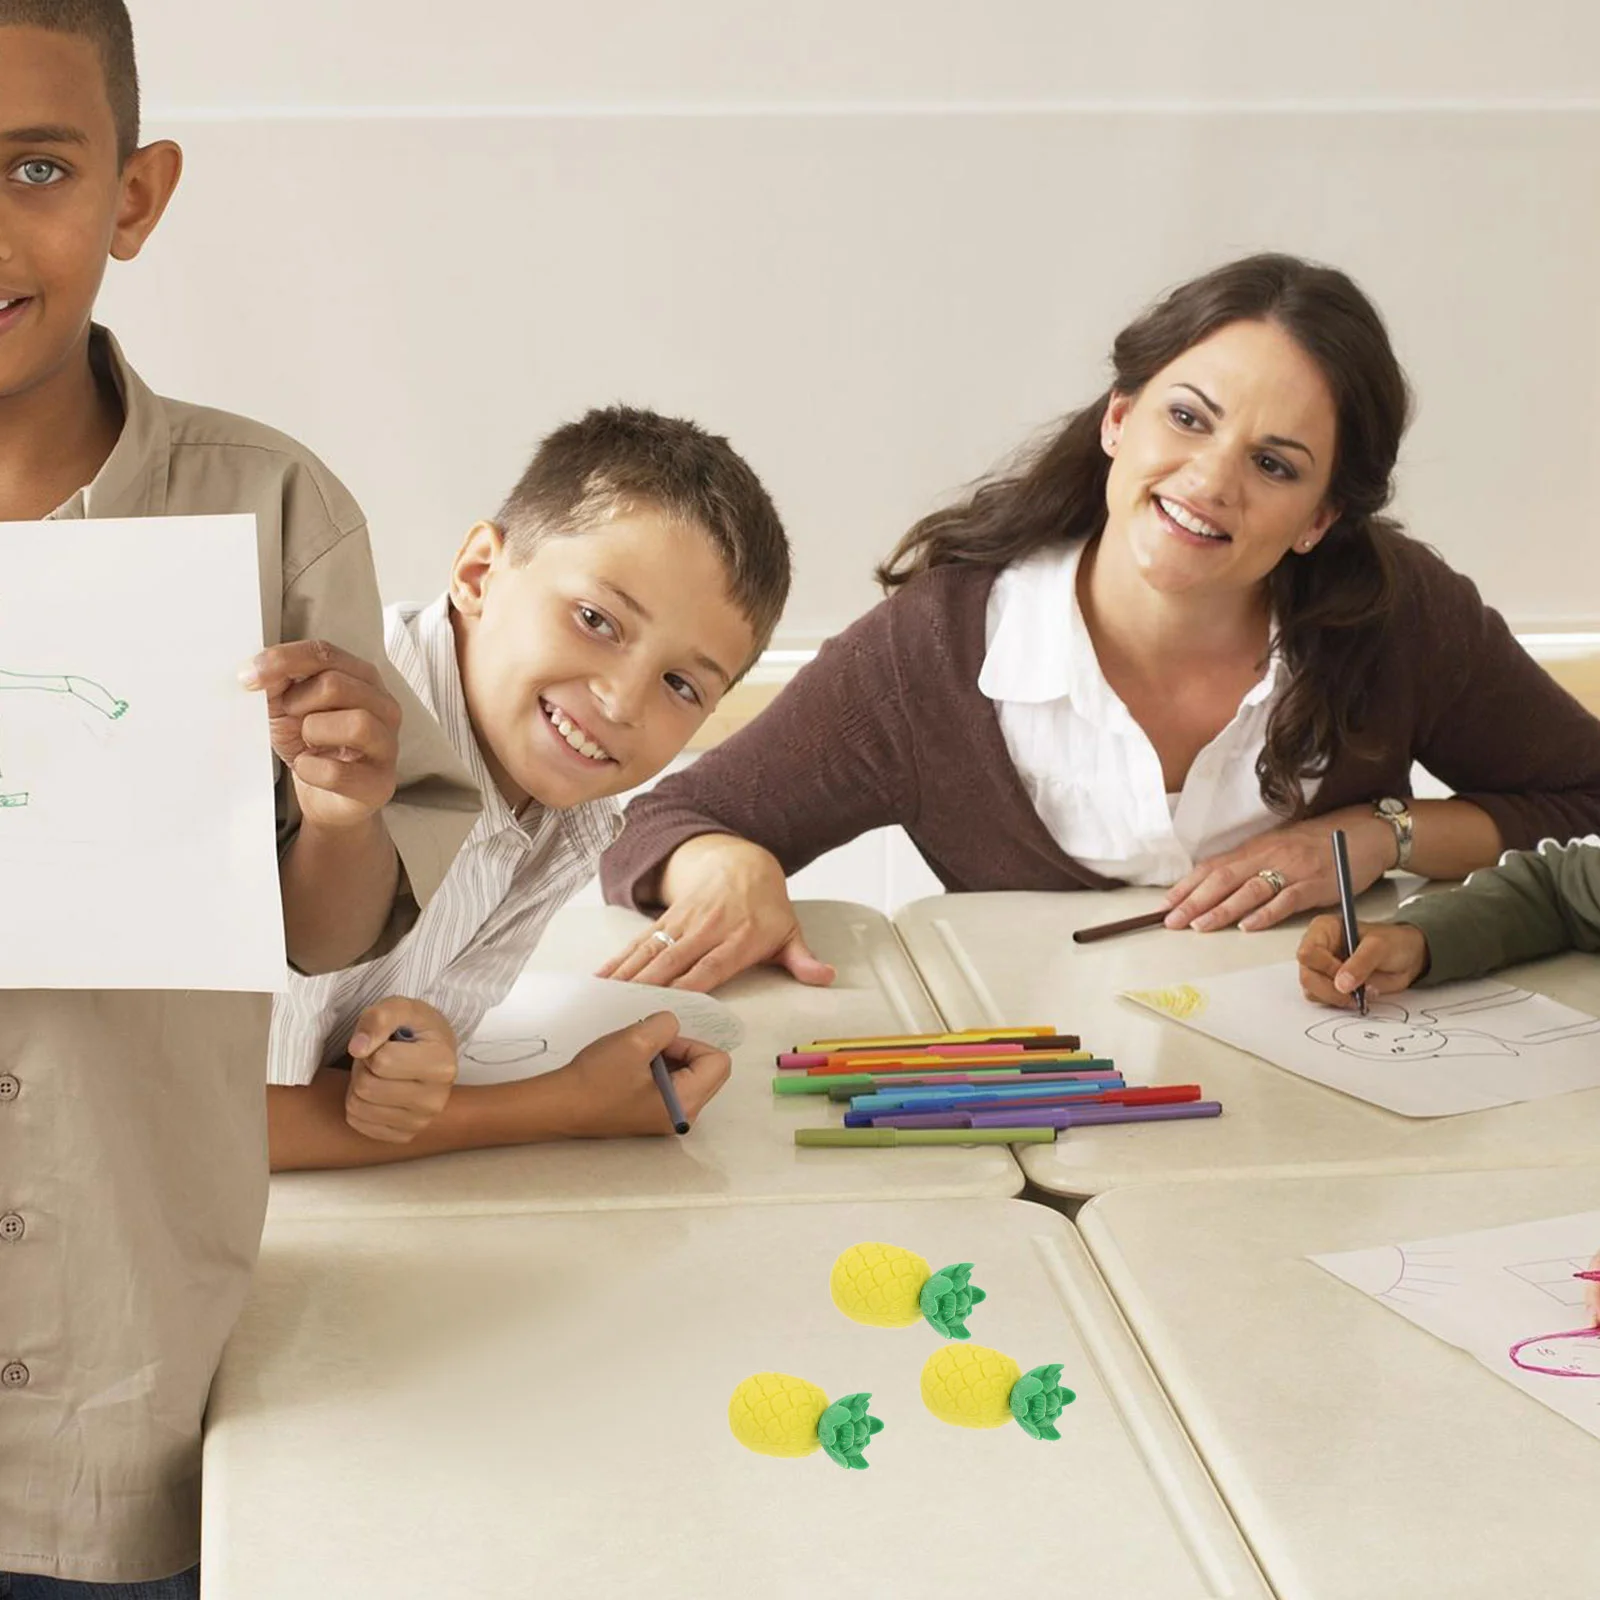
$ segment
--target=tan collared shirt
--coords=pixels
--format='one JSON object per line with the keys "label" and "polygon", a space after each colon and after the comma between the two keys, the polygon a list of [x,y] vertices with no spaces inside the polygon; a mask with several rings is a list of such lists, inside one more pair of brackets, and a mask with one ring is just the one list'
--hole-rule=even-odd
{"label": "tan collared shirt", "polygon": [[[267,1179],[263,1084],[271,999],[265,994],[0,991],[0,1569],[97,1583],[146,1581],[182,1570],[199,1558],[200,1421],[220,1351],[243,1299],[263,1217]],[[380,666],[404,711],[398,794],[385,814],[415,902],[426,904],[478,816],[478,790],[437,726],[384,659],[379,601],[363,517],[345,488],[295,441],[244,419],[155,397],[126,365],[110,336],[97,329],[94,349],[121,389],[126,419],[118,443],[94,481],[54,514],[58,519],[252,512],[257,516],[265,642],[322,637]],[[185,608],[205,603],[173,572],[170,611],[151,627],[182,627]],[[290,787],[279,778],[279,842],[295,827]]]}

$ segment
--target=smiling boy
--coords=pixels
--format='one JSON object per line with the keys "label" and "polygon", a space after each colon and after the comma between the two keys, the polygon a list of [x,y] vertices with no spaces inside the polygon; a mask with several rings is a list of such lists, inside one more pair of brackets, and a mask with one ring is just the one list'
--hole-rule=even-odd
{"label": "smiling boy", "polygon": [[361,969],[295,984],[276,1009],[268,1101],[274,1168],[355,1166],[481,1146],[671,1131],[649,1064],[662,1051],[679,1067],[675,1084],[691,1120],[728,1077],[727,1056],[680,1038],[667,1012],[598,1041],[561,1069],[517,1083],[454,1088],[455,1046],[510,989],[553,913],[592,873],[621,826],[613,796],[642,785],[676,756],[770,639],[788,593],[789,553],[777,512],[757,477],[724,439],[657,413],[620,407],[594,411],[547,437],[495,521],[475,525],[456,556],[448,592],[426,609],[390,608],[388,653],[480,779],[486,810],[433,902],[400,946]]}
{"label": "smiling boy", "polygon": [[[426,901],[478,812],[472,781],[400,679],[384,684],[377,594],[364,520],[342,485],[296,442],[248,420],[156,397],[91,315],[107,259],[133,260],[161,217],[182,169],[177,145],[139,145],[137,81],[130,24],[121,0],[0,0],[0,521],[53,523],[6,533],[19,554],[43,536],[70,543],[76,519],[250,513],[256,520],[265,650],[250,667],[248,685],[265,694],[279,774],[277,829],[286,943],[301,970],[323,972],[386,946]],[[0,990],[0,1596],[21,1600],[114,1595],[116,1600],[192,1600],[197,1590],[201,1418],[217,1360],[243,1299],[263,1217],[267,1180],[261,1082],[271,1008],[265,994]],[[186,608],[205,603],[172,571],[172,611],[148,625],[181,628]],[[163,562],[160,539],[150,538],[147,560]],[[173,796],[172,827],[182,826],[182,796]]]}

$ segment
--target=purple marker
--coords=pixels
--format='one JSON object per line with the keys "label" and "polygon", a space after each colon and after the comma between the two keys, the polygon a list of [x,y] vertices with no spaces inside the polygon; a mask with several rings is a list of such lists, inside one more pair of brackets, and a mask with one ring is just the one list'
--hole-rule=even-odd
{"label": "purple marker", "polygon": [[1051,1127],[1062,1130],[1078,1126],[1215,1117],[1223,1111],[1220,1103],[1211,1100],[1162,1105],[1093,1105],[1039,1109],[1023,1109],[982,1112],[958,1111],[880,1115],[873,1118],[871,1126],[883,1128],[975,1128]]}

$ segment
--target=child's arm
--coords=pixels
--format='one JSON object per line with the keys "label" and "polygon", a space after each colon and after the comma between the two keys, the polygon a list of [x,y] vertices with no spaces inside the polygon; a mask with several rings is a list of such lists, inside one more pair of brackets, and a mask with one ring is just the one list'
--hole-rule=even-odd
{"label": "child's arm", "polygon": [[1429,960],[1426,981],[1431,984],[1473,977],[1570,949],[1600,952],[1600,845],[1582,842],[1559,845],[1548,841],[1537,850],[1510,853],[1497,867],[1476,872],[1460,890],[1418,897],[1401,907],[1393,921],[1418,929],[1427,941]]}
{"label": "child's arm", "polygon": [[395,1162],[453,1151],[581,1138],[671,1134],[671,1126],[649,1068],[652,1058],[662,1052],[675,1065],[674,1086],[691,1123],[727,1080],[731,1067],[727,1054],[679,1037],[672,1014],[661,1013],[592,1043],[564,1067],[537,1077],[505,1084],[456,1086],[439,1114],[406,1143],[380,1142],[355,1131],[346,1119],[347,1087],[339,1071],[325,1068],[307,1088],[268,1087],[269,1136],[272,1170],[353,1167]]}
{"label": "child's arm", "polygon": [[1337,917],[1320,917],[1309,926],[1298,951],[1301,985],[1308,999],[1347,1007],[1357,986],[1385,995],[1418,983],[1434,984],[1473,977],[1569,949],[1600,952],[1600,846],[1579,842],[1561,846],[1547,842],[1540,850],[1510,853],[1497,868],[1478,871],[1460,889],[1416,898],[1403,906],[1390,923],[1364,926],[1356,952],[1347,961],[1343,956],[1342,925]]}
{"label": "child's arm", "polygon": [[289,960],[303,973],[327,972],[352,964],[377,943],[388,922],[399,879],[399,859],[381,816],[396,787],[400,709],[372,665],[326,642],[311,640],[276,645],[255,657],[245,684],[266,693],[273,750],[291,775],[301,815],[300,825],[280,860],[280,877]]}

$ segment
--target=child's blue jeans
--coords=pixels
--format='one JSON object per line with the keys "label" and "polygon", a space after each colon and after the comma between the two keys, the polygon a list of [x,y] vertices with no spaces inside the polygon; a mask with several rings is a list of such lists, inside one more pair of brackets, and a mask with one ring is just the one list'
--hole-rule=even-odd
{"label": "child's blue jeans", "polygon": [[0,1600],[199,1600],[199,1567],[176,1576],[150,1582],[127,1584],[95,1584],[33,1576],[0,1574]]}

